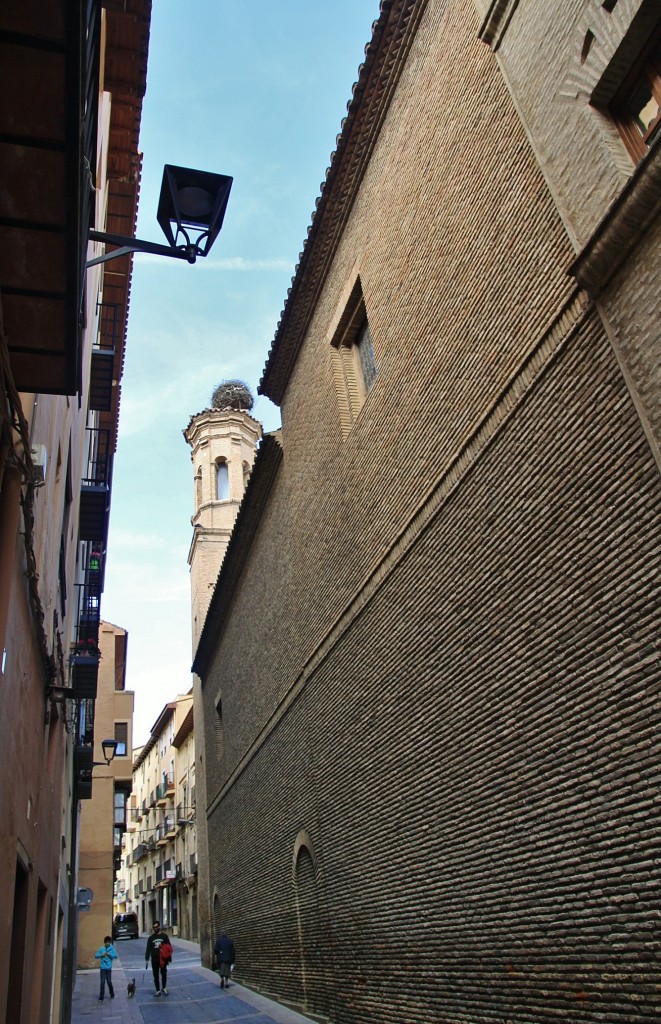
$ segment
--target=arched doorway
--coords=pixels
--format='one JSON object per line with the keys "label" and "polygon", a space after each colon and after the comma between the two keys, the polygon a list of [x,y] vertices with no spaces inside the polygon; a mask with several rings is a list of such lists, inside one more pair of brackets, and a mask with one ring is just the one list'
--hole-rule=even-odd
{"label": "arched doorway", "polygon": [[328,1012],[328,994],[329,990],[327,973],[330,968],[331,959],[328,939],[321,915],[318,885],[318,868],[311,840],[307,832],[300,832],[294,847],[293,863],[300,960],[300,977],[302,1001],[307,1010],[323,1014]]}

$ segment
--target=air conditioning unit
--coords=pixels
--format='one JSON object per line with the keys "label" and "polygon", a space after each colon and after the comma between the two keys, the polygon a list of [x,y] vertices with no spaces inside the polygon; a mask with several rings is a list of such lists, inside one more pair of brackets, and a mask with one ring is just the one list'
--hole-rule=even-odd
{"label": "air conditioning unit", "polygon": [[46,446],[41,444],[36,444],[31,447],[31,457],[35,473],[35,482],[42,483],[45,481],[48,457]]}

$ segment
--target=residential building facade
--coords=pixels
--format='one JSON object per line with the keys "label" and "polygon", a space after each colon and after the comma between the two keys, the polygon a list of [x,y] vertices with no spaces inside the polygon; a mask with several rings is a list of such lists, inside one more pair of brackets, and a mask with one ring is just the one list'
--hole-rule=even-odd
{"label": "residential building facade", "polygon": [[197,863],[195,841],[195,765],[192,726],[193,696],[189,693],[167,703],[157,718],[148,741],[135,755],[132,773],[132,791],[129,798],[127,829],[123,846],[118,889],[124,898],[114,906],[117,912],[131,911],[137,913],[141,932],[148,932],[155,919],[173,935],[183,934],[180,927],[180,899],[185,903],[186,937],[192,938],[197,913],[190,908],[195,896]]}
{"label": "residential building facade", "polygon": [[204,754],[203,796],[209,845],[208,930],[200,933],[207,963],[213,932],[225,926],[237,944],[237,966],[247,983],[336,1024],[387,1022],[547,1024],[557,1020],[622,1024],[655,1016],[660,900],[653,870],[661,836],[658,790],[660,687],[659,275],[661,139],[657,82],[661,6],[644,0],[395,0],[382,4],[259,388],[282,408],[282,430],[260,448],[199,639],[193,668],[200,680],[195,739]]}
{"label": "residential building facade", "polygon": [[176,899],[178,910],[178,933],[182,938],[197,941],[199,936],[198,921],[198,895],[197,891],[198,871],[197,817],[196,802],[196,760],[193,699],[190,693],[185,701],[178,699],[176,729],[173,741],[176,750],[175,763],[175,818],[177,826],[174,847],[174,854],[176,886]]}
{"label": "residential building facade", "polygon": [[3,711],[0,732],[4,753],[0,789],[0,864],[7,887],[0,914],[0,1017],[15,1024],[68,1021],[75,975],[78,914],[78,839],[81,801],[91,798],[93,762],[100,752],[93,724],[99,671],[98,633],[131,276],[131,259],[116,260],[111,276],[85,262],[95,251],[88,243],[90,228],[131,231],[135,228],[140,171],[137,143],[145,81],[151,6],[149,0],[30,0],[20,4],[2,4],[0,23],[0,156],[3,186],[0,192],[0,386],[3,397],[0,419],[0,687]]}

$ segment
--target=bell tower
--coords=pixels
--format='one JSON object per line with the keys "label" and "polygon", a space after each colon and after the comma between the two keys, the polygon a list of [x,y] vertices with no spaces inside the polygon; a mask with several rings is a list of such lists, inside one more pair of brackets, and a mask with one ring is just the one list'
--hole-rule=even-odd
{"label": "bell tower", "polygon": [[239,381],[225,381],[216,388],[211,398],[211,407],[193,416],[184,432],[184,437],[191,447],[191,456],[194,472],[194,513],[192,517],[193,535],[188,558],[191,576],[191,608],[193,652],[195,652],[213,591],[255,457],[257,445],[262,435],[261,425],[250,414],[253,404],[252,395],[246,385]]}

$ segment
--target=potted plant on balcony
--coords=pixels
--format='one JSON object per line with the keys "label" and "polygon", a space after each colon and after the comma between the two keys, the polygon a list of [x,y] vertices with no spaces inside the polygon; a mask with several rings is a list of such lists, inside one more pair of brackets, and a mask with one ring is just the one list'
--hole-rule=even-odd
{"label": "potted plant on balcony", "polygon": [[99,647],[97,641],[91,638],[79,639],[73,646],[73,655],[77,658],[91,658],[100,659],[100,654]]}

